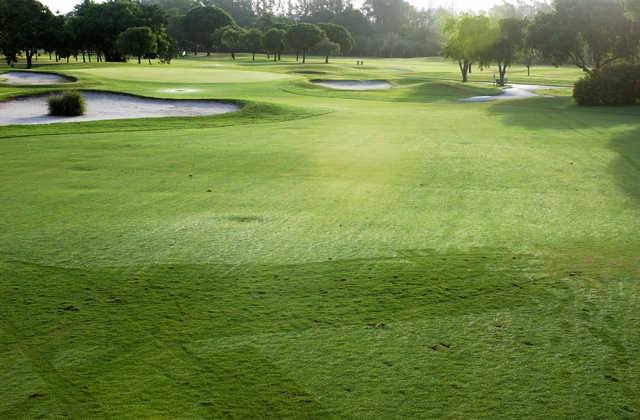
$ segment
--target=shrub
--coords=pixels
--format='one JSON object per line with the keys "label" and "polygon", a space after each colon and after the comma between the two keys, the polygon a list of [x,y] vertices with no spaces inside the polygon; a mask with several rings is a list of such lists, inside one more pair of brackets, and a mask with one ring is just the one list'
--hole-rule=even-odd
{"label": "shrub", "polygon": [[595,71],[579,81],[574,86],[573,96],[577,104],[583,106],[606,105],[632,105],[636,103],[640,100],[640,65],[622,64],[608,67],[599,71]]}
{"label": "shrub", "polygon": [[67,91],[63,93],[51,96],[48,100],[49,114],[53,116],[76,116],[83,115],[85,111],[85,101],[83,96],[78,91]]}

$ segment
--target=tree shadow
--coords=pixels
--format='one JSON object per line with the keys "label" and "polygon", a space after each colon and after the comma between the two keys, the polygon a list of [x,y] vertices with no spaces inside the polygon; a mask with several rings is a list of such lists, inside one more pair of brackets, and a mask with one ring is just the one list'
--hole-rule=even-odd
{"label": "tree shadow", "polygon": [[[619,155],[611,165],[610,170],[620,188],[625,192],[633,205],[640,205],[640,106],[622,107],[577,107],[570,98],[535,98],[526,100],[508,101],[491,104],[487,112],[492,116],[500,118],[505,125],[521,127],[544,134],[549,131],[548,141],[553,141],[559,130],[563,133],[571,131],[575,133],[572,141],[584,141],[584,146],[609,147]],[[563,142],[568,139],[563,135]],[[608,144],[602,141],[609,139]]]}
{"label": "tree shadow", "polygon": [[542,97],[523,100],[497,101],[488,106],[488,113],[501,119],[504,124],[534,129],[555,130],[559,129],[566,130],[573,130],[607,128],[628,124],[634,119],[640,118],[640,106],[626,107],[579,107],[574,104],[572,98],[566,97]]}
{"label": "tree shadow", "polygon": [[619,154],[616,160],[611,164],[610,171],[617,181],[621,189],[626,193],[631,204],[635,206],[640,205],[640,124],[639,126],[620,135],[613,138],[610,142],[609,146]]}

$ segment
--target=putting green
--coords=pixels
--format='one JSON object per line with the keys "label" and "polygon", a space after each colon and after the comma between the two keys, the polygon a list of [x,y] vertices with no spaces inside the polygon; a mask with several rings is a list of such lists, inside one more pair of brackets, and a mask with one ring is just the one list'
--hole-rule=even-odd
{"label": "putting green", "polygon": [[82,69],[72,72],[80,77],[85,73],[101,78],[125,81],[150,82],[175,83],[249,83],[273,81],[292,78],[286,74],[263,71],[250,71],[236,68],[232,69],[224,67],[196,68],[182,68],[178,66],[165,66],[158,65],[147,67],[138,71],[133,71],[129,68],[117,67]]}
{"label": "putting green", "polygon": [[[566,88],[553,91],[559,97],[467,104],[459,99],[499,92],[487,84],[493,69],[474,69],[471,84],[461,84],[456,64],[434,59],[366,60],[363,67],[346,57],[325,65],[315,56],[304,66],[287,56],[279,64],[242,56],[234,63],[227,57],[191,58],[166,65],[40,63],[41,68],[79,76],[76,87],[185,98],[224,98],[245,103],[241,111],[214,117],[145,119],[21,127],[0,127],[0,352],[0,418],[66,417],[297,418],[568,418],[634,418],[640,416],[640,212],[640,107],[578,108]],[[519,67],[513,68],[509,80],[542,85],[570,85],[580,74],[573,68],[534,67],[530,77]],[[333,91],[309,83],[314,78],[390,81],[395,88],[385,91]],[[2,87],[0,98],[47,91],[43,88]],[[246,74],[277,79],[246,83]],[[223,84],[210,83],[215,74],[229,80]]]}

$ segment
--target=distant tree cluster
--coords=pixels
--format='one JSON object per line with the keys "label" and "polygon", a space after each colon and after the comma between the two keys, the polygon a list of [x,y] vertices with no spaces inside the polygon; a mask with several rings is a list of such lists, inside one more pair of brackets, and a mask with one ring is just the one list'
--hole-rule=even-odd
{"label": "distant tree cluster", "polygon": [[96,61],[122,61],[126,55],[149,58],[158,58],[164,62],[169,62],[177,53],[176,45],[167,33],[167,17],[161,7],[120,0],[97,3],[86,0],[75,7],[74,11],[66,16],[56,16],[45,6],[36,0],[0,0],[0,17],[2,32],[0,39],[0,49],[9,65],[14,64],[23,53],[29,69],[32,65],[34,57],[39,49],[54,55],[57,60],[81,56],[83,61],[91,61],[93,56]]}
{"label": "distant tree cluster", "polygon": [[304,22],[296,23],[276,19],[268,15],[256,21],[256,26],[245,28],[237,24],[234,18],[221,8],[213,6],[199,6],[188,11],[185,15],[174,17],[170,32],[184,50],[188,50],[196,54],[200,52],[227,51],[235,61],[237,52],[243,51],[251,54],[253,61],[257,53],[264,53],[276,60],[280,59],[282,52],[286,50],[293,52],[305,63],[307,55],[311,52],[321,53],[327,62],[330,55],[349,53],[353,45],[353,40],[350,32],[342,26],[330,23],[313,24]]}
{"label": "distant tree cluster", "polygon": [[636,62],[640,57],[640,26],[638,22],[639,0],[628,0],[624,3],[617,0],[555,0],[552,6],[542,5],[535,15],[518,14],[517,9],[508,4],[492,9],[492,15],[463,15],[449,18],[444,26],[443,54],[459,63],[462,80],[466,82],[473,64],[483,67],[494,63],[498,68],[497,83],[504,85],[508,68],[516,62],[525,64],[529,69],[535,60],[558,65],[572,62],[587,73],[600,70],[610,64],[624,62]]}
{"label": "distant tree cluster", "polygon": [[[169,16],[169,26],[171,35],[180,42],[181,48],[194,52],[195,46],[190,44],[193,40],[189,33],[191,29],[183,24],[183,20],[195,7],[216,7],[225,11],[235,21],[235,26],[248,29],[255,28],[265,34],[272,29],[284,30],[299,23],[307,23],[319,25],[331,23],[345,28],[351,35],[351,44],[349,50],[352,54],[362,56],[401,57],[430,56],[438,55],[440,51],[442,25],[451,12],[443,8],[419,10],[404,0],[365,0],[361,7],[357,7],[349,0],[288,0],[287,2],[271,0],[141,0],[143,4],[152,4],[160,6]],[[334,42],[328,37],[318,47],[317,54],[328,49],[335,51],[335,46],[326,41]],[[218,39],[205,41],[201,39],[197,47],[199,51],[205,51],[204,44]],[[216,50],[216,43],[211,43],[209,49]],[[345,54],[345,45],[336,42],[342,46],[340,51]]]}

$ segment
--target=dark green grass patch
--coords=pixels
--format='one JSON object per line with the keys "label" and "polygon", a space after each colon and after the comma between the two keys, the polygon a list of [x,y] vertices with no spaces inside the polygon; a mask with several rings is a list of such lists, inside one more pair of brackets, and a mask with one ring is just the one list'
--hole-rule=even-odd
{"label": "dark green grass patch", "polygon": [[[5,417],[26,414],[101,416],[106,415],[254,416],[399,415],[488,414],[496,410],[516,416],[535,408],[549,414],[567,412],[563,402],[569,396],[595,413],[637,414],[637,362],[630,355],[639,350],[638,333],[621,327],[637,318],[623,292],[635,294],[638,287],[629,276],[616,277],[619,293],[595,298],[616,271],[604,271],[603,260],[572,253],[571,260],[542,258],[500,250],[474,250],[464,252],[405,251],[397,258],[340,260],[294,265],[168,265],[90,269],[54,267],[15,261],[3,264],[1,328],[9,339],[1,346],[5,367],[15,371],[21,363],[34,379],[6,391],[0,411]],[[543,399],[528,400],[525,412],[511,389],[516,383],[532,386],[521,395],[544,395]],[[577,395],[568,390],[588,375],[592,380]],[[589,394],[606,386],[608,393],[590,401]],[[491,375],[474,375],[472,370],[491,366]],[[558,395],[544,390],[545,386],[560,390]],[[428,394],[436,386],[440,400]],[[617,261],[625,266],[629,257],[621,256]],[[328,389],[320,385],[325,379],[333,383]],[[570,323],[561,322],[573,312]],[[555,370],[538,368],[545,363]]]}

